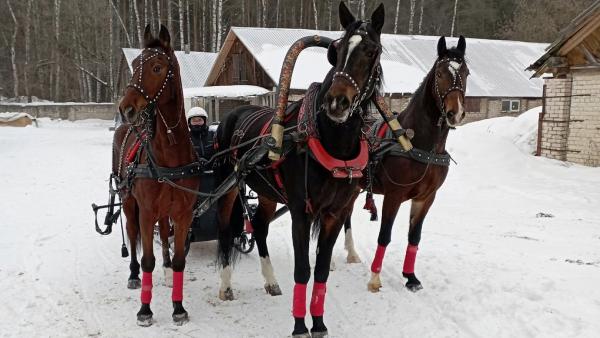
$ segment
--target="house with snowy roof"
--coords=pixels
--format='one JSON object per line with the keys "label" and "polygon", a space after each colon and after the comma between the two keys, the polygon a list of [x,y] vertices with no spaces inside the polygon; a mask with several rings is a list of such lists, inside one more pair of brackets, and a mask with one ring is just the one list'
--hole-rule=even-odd
{"label": "house with snowy roof", "polygon": [[600,1],[596,1],[560,32],[558,37],[547,49],[528,69],[535,72],[534,76],[544,78],[545,84],[542,111],[539,118],[537,149],[537,155],[593,166],[600,166]]}
{"label": "house with snowy roof", "polygon": [[[541,105],[543,81],[539,79],[531,79],[532,72],[523,70],[542,53],[547,44],[512,41],[477,39],[467,39],[467,59],[471,73],[467,88],[467,98],[465,104],[468,112],[466,121],[470,121],[499,116],[515,116],[533,107]],[[282,62],[289,47],[299,38],[316,34],[336,39],[342,36],[342,31],[325,31],[302,29],[232,27],[207,77],[206,86],[253,85],[272,90],[277,86]],[[381,38],[384,49],[381,59],[384,76],[384,90],[392,109],[399,111],[404,107],[431,67],[436,57],[437,36],[426,36],[382,34]],[[321,48],[310,48],[302,52],[296,64],[292,79],[291,90],[292,94],[301,95],[313,81],[322,81],[330,67],[326,57],[326,50]],[[456,39],[448,38],[449,45],[456,43]]]}

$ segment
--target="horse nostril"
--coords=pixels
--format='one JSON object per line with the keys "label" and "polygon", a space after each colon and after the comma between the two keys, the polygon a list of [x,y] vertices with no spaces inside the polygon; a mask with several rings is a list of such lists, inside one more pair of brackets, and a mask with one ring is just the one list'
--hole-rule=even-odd
{"label": "horse nostril", "polygon": [[125,108],[124,114],[127,118],[131,118],[133,114],[133,108],[130,106],[129,106]]}
{"label": "horse nostril", "polygon": [[455,114],[455,112],[453,111],[449,111],[448,113],[447,111],[447,116],[448,118],[452,118]]}
{"label": "horse nostril", "polygon": [[336,99],[339,104],[340,108],[345,109],[349,104],[349,102],[346,96],[342,95],[340,97],[339,95]]}

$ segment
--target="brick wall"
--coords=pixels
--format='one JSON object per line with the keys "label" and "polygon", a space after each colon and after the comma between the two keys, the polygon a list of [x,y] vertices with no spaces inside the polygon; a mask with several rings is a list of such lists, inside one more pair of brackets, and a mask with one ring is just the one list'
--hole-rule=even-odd
{"label": "brick wall", "polygon": [[541,155],[560,160],[566,160],[568,131],[570,115],[571,98],[572,88],[572,78],[568,76],[565,78],[554,78],[545,80],[546,88],[546,103],[544,119],[542,126]]}
{"label": "brick wall", "polygon": [[600,70],[579,70],[572,73],[572,93],[570,115],[570,122],[568,125],[568,134],[566,160],[577,163],[590,166],[600,166]]}

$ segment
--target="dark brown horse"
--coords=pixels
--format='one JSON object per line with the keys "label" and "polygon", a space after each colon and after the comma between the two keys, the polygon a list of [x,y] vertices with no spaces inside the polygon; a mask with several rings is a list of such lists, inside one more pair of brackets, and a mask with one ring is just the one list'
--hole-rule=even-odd
{"label": "dark brown horse", "polygon": [[[469,72],[465,59],[466,39],[461,36],[456,47],[447,49],[444,36],[439,39],[437,48],[438,58],[420,86],[416,91],[407,107],[397,118],[403,128],[412,129],[416,132],[412,142],[415,149],[411,154],[396,150],[398,146],[383,142],[377,151],[371,157],[375,159],[373,174],[373,193],[384,195],[381,223],[376,253],[371,266],[372,275],[368,285],[369,291],[376,292],[382,287],[380,276],[383,258],[387,246],[391,240],[391,233],[394,221],[401,203],[411,200],[408,241],[403,268],[403,276],[408,279],[405,287],[415,292],[422,288],[421,284],[414,272],[415,259],[421,236],[423,221],[434,201],[437,191],[443,184],[449,169],[450,158],[445,149],[446,140],[450,129],[459,124],[465,116],[464,105],[464,98]],[[379,142],[385,133],[380,129],[373,132],[379,132]],[[347,236],[350,228],[350,217],[346,222]],[[364,180],[361,185],[366,188]]]}
{"label": "dark brown horse", "polygon": [[[196,156],[191,143],[183,106],[183,96],[179,66],[170,42],[169,31],[162,24],[158,38],[153,37],[149,24],[144,33],[144,50],[133,62],[133,75],[118,108],[126,123],[115,131],[113,146],[113,174],[118,175],[121,188],[120,192],[127,221],[127,231],[132,247],[131,274],[128,284],[129,288],[141,287],[141,307],[137,315],[138,324],[144,326],[152,325],[152,313],[150,306],[152,295],[152,275],[155,265],[153,249],[153,227],[158,221],[163,242],[164,263],[167,267],[171,265],[166,238],[170,231],[169,219],[174,223],[174,255],[172,261],[172,299],[174,308],[173,319],[177,325],[188,321],[188,315],[182,305],[183,293],[183,271],[185,267],[184,245],[192,219],[192,213],[196,200],[196,195],[173,187],[172,182],[186,189],[198,190],[199,179],[192,175],[195,169],[190,169],[189,165],[195,163]],[[141,267],[143,272],[141,284],[139,280],[139,266],[136,255],[136,241],[141,237],[142,250]],[[186,173],[185,177],[174,174],[172,168],[182,168]]]}
{"label": "dark brown horse", "polygon": [[[345,30],[344,36],[330,48],[328,57],[334,67],[321,84],[313,84],[302,101],[289,107],[285,128],[297,131],[289,141],[284,143],[283,160],[272,163],[265,157],[244,181],[259,195],[259,206],[252,223],[268,292],[273,295],[280,293],[270,262],[266,241],[268,226],[274,215],[276,203],[286,203],[289,207],[292,219],[292,234],[294,253],[294,268],[293,315],[295,319],[294,336],[309,337],[305,323],[307,284],[310,278],[309,247],[312,225],[318,238],[317,253],[310,310],[313,320],[312,337],[321,337],[327,334],[327,329],[323,322],[324,302],[333,246],[345,219],[349,215],[353,194],[358,184],[360,169],[351,165],[363,157],[366,166],[367,149],[363,136],[364,114],[372,96],[376,94],[381,81],[379,59],[381,51],[380,36],[384,20],[384,8],[381,4],[373,14],[369,23],[357,21],[344,4],[339,5],[340,21]],[[274,110],[255,106],[244,106],[234,110],[224,119],[218,131],[218,146],[224,149],[241,144],[262,134],[273,117]],[[219,294],[221,299],[233,299],[231,284],[231,211],[238,192],[234,190],[220,199],[220,244],[222,267],[222,282]],[[237,161],[257,150],[253,143],[237,150],[232,158],[218,170],[222,179],[234,171],[244,172],[244,161]],[[321,157],[329,157],[332,163],[346,163],[344,167],[326,169]]]}

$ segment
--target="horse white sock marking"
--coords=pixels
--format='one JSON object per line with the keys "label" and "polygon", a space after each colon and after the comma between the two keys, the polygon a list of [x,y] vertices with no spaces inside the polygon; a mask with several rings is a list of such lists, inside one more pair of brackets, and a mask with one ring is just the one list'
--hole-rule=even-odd
{"label": "horse white sock marking", "polygon": [[164,267],[163,268],[165,279],[165,286],[169,287],[173,287],[173,272],[172,268]]}
{"label": "horse white sock marking", "polygon": [[227,266],[221,271],[220,275],[221,279],[221,283],[220,290],[223,291],[228,290],[226,289],[231,288],[231,283],[232,271],[231,266]]}
{"label": "horse white sock marking", "polygon": [[260,259],[261,265],[261,270],[264,278],[267,285],[273,285],[277,284],[272,265],[269,256],[265,257],[261,257]]}

